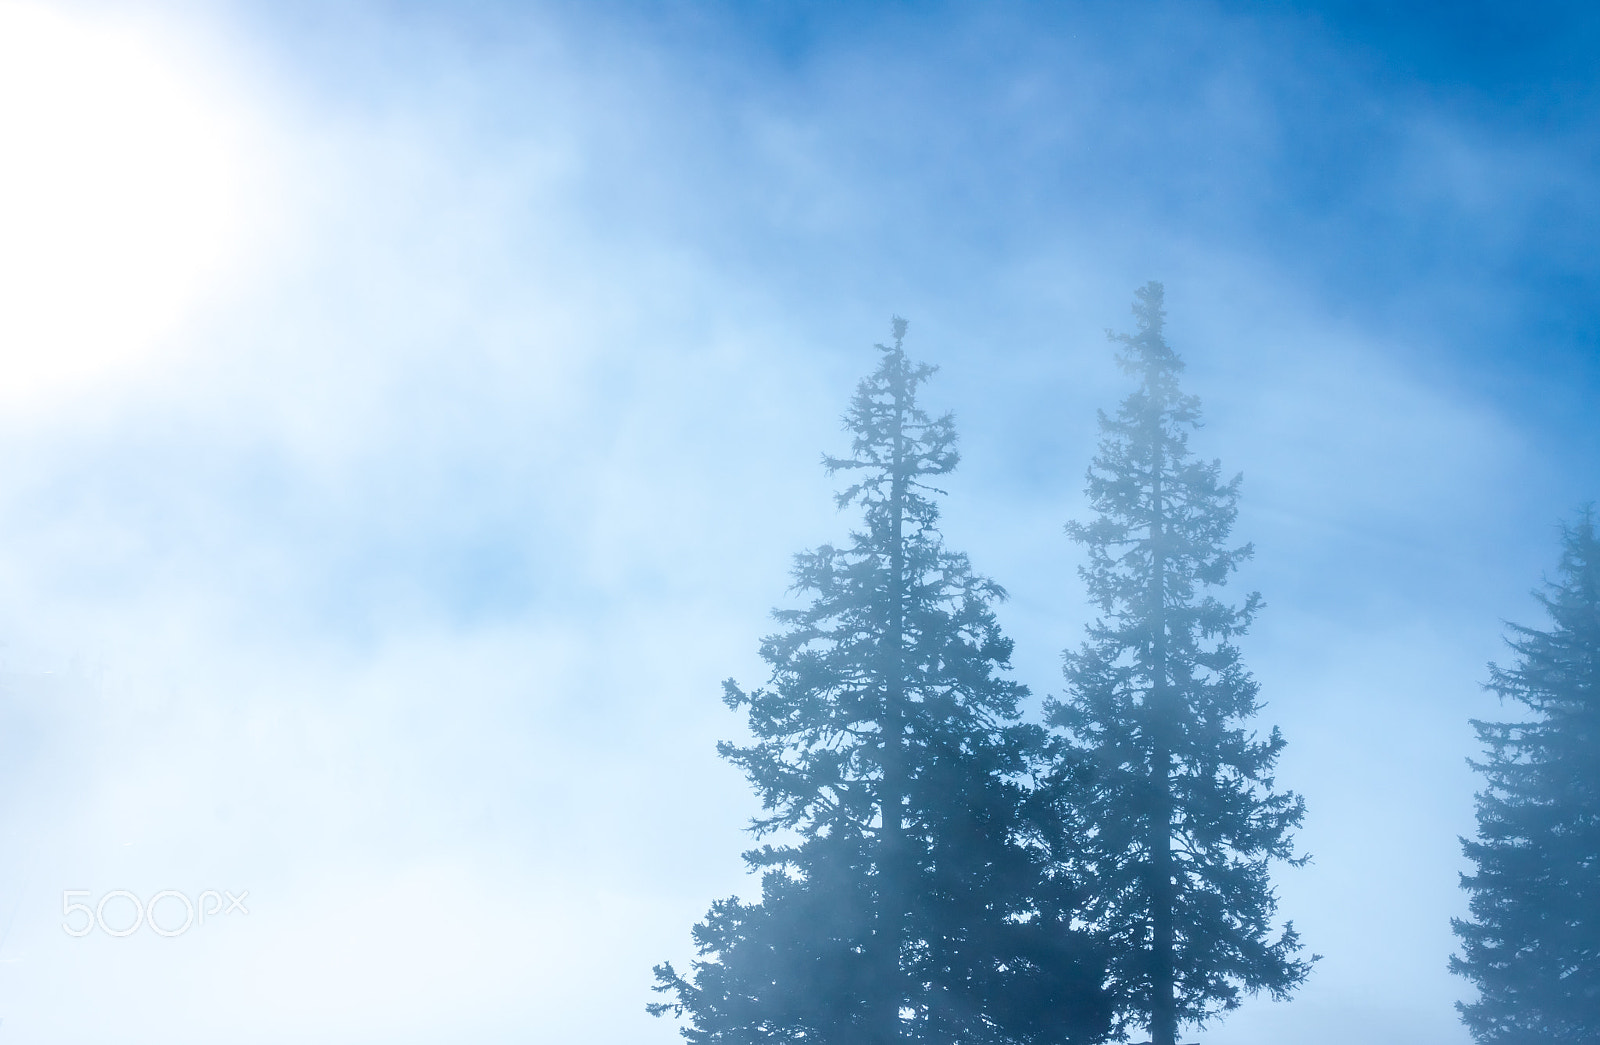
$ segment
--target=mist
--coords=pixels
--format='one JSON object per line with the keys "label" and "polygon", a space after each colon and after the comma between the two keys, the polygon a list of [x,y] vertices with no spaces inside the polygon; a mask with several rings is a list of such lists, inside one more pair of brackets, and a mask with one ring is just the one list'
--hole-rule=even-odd
{"label": "mist", "polygon": [[[61,2],[0,4],[0,32],[43,58],[0,102],[1,212],[0,361],[0,746],[0,1041],[671,1042],[677,1026],[646,1014],[654,963],[694,958],[689,930],[714,898],[761,894],[741,860],[760,801],[715,744],[750,740],[720,684],[763,685],[772,608],[793,608],[791,557],[851,534],[819,456],[849,449],[840,419],[895,315],[909,317],[908,352],[939,367],[922,402],[955,415],[962,463],[941,485],[944,540],[1010,593],[996,609],[1035,715],[1094,615],[1064,523],[1090,517],[1083,481],[1107,411],[1129,390],[1104,332],[1127,329],[1134,288],[1164,283],[1169,337],[1205,410],[1195,453],[1244,476],[1234,534],[1256,548],[1228,592],[1261,591],[1266,606],[1239,646],[1287,743],[1276,780],[1305,797],[1304,867],[1274,870],[1279,912],[1322,959],[1289,1002],[1259,996],[1183,1041],[1468,1043],[1454,1006],[1472,986],[1448,971],[1478,781],[1472,720],[1512,714],[1483,685],[1510,621],[1541,624],[1530,590],[1557,565],[1561,523],[1596,496],[1595,224],[1593,17],[1583,8],[1390,12],[1353,4],[801,5]],[[249,895],[177,936],[63,932],[65,891]],[[103,75],[80,105],[61,86],[80,65]],[[101,125],[94,114],[122,95],[147,100]]]}

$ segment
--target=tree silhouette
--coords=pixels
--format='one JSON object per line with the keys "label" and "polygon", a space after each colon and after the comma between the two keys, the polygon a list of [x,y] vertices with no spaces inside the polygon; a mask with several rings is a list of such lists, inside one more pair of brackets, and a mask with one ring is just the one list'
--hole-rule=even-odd
{"label": "tree silhouette", "polygon": [[1072,1042],[1102,1039],[1109,1026],[1103,962],[1089,939],[1072,927],[1069,882],[1050,876],[1023,778],[1042,749],[1043,730],[1018,722],[1024,687],[1004,677],[1012,650],[990,608],[1005,593],[941,543],[933,482],[957,465],[952,417],[929,418],[915,399],[934,368],[909,361],[902,349],[906,323],[897,317],[877,371],[860,384],[844,421],[853,438],[849,457],[823,459],[828,471],[851,479],[836,501],[859,511],[861,523],[844,548],[825,546],[795,557],[793,590],[811,598],[808,606],[774,613],[783,630],[764,640],[760,653],[772,669],[768,687],[749,691],[725,682],[725,702],[746,711],[755,744],[720,744],[720,754],[742,768],[764,804],[751,830],[767,843],[744,855],[750,869],[761,874],[761,901],[719,900],[692,933],[699,955],[687,977],[668,964],[657,966],[658,990],[673,997],[649,1009],[689,1018],[682,1034],[693,1043]]}
{"label": "tree silhouette", "polygon": [[1506,669],[1490,664],[1489,690],[1525,706],[1529,716],[1518,722],[1472,722],[1487,754],[1472,766],[1484,775],[1486,786],[1477,796],[1477,839],[1461,841],[1477,872],[1460,878],[1469,895],[1471,918],[1452,920],[1462,953],[1451,958],[1451,969],[1476,984],[1480,999],[1457,1005],[1465,1023],[1478,1043],[1589,1042],[1600,1040],[1600,556],[1592,510],[1584,510],[1576,524],[1564,530],[1558,580],[1535,594],[1553,622],[1548,632],[1511,624],[1516,664]]}
{"label": "tree silhouette", "polygon": [[1080,650],[1065,653],[1066,696],[1048,705],[1049,720],[1067,734],[1056,753],[1055,796],[1062,818],[1081,818],[1082,828],[1061,837],[1062,861],[1080,865],[1094,886],[1088,922],[1111,943],[1111,986],[1118,1002],[1119,1028],[1148,1026],[1154,1045],[1174,1045],[1178,1027],[1237,1006],[1242,991],[1286,996],[1309,972],[1291,924],[1274,937],[1270,925],[1276,905],[1268,874],[1269,858],[1293,861],[1291,831],[1304,816],[1300,797],[1274,790],[1272,771],[1284,743],[1275,727],[1264,741],[1243,724],[1259,710],[1257,684],[1242,664],[1233,640],[1244,632],[1261,603],[1256,593],[1234,607],[1205,592],[1224,583],[1252,548],[1228,546],[1240,480],[1221,481],[1219,463],[1194,460],[1186,440],[1200,418],[1198,399],[1179,390],[1182,362],[1164,340],[1163,287],[1153,281],[1136,293],[1137,335],[1112,335],[1120,364],[1140,382],[1114,416],[1100,415],[1101,441],[1089,472],[1087,493],[1097,517],[1066,529],[1089,553],[1080,574],[1100,612]]}

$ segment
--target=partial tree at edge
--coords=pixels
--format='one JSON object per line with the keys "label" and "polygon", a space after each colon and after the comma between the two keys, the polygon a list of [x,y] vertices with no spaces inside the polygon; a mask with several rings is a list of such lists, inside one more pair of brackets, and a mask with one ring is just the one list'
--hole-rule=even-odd
{"label": "partial tree at edge", "polygon": [[1481,1045],[1594,1042],[1600,1039],[1600,550],[1592,510],[1585,510],[1575,525],[1564,529],[1558,580],[1535,594],[1552,621],[1548,631],[1512,624],[1509,644],[1518,658],[1509,669],[1490,664],[1488,689],[1528,709],[1520,722],[1472,722],[1486,751],[1483,761],[1470,763],[1484,776],[1485,789],[1477,795],[1477,837],[1461,842],[1477,873],[1461,875],[1461,886],[1469,893],[1471,918],[1452,921],[1462,952],[1449,960],[1452,971],[1470,979],[1480,991],[1477,1001],[1457,1003],[1464,1023]]}

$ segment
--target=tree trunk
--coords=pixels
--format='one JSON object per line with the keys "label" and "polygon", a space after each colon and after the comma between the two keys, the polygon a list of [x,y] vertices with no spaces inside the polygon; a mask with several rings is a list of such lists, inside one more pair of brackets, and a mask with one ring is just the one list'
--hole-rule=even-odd
{"label": "tree trunk", "polygon": [[1172,724],[1176,721],[1168,679],[1165,603],[1165,572],[1166,560],[1163,479],[1164,457],[1159,427],[1154,434],[1151,540],[1151,610],[1152,642],[1150,703],[1152,738],[1151,780],[1153,796],[1149,825],[1152,936],[1150,1033],[1153,1045],[1176,1045],[1177,1009],[1175,990],[1173,855],[1171,849],[1173,802],[1171,788]]}
{"label": "tree trunk", "polygon": [[883,775],[880,808],[882,834],[879,866],[882,937],[879,941],[883,997],[875,1036],[886,1045],[899,1041],[902,1029],[901,1010],[905,992],[900,969],[907,876],[902,807],[907,787],[905,757],[905,669],[903,652],[905,609],[904,505],[906,486],[903,422],[905,405],[903,367],[894,384],[893,465],[891,496],[891,535],[888,590],[889,610],[885,641],[886,701],[883,729]]}

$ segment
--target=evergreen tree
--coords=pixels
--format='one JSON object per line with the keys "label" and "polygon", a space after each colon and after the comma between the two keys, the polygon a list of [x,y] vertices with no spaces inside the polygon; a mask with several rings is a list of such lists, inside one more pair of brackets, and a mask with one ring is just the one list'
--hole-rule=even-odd
{"label": "evergreen tree", "polygon": [[746,710],[754,745],[719,744],[719,753],[742,768],[764,804],[751,830],[767,844],[744,854],[750,870],[761,874],[761,901],[719,900],[693,934],[699,955],[689,976],[658,965],[656,990],[675,997],[650,1011],[690,1017],[683,1036],[699,1045],[782,1042],[858,1045],[923,1042],[1002,1043],[1091,1041],[1105,1037],[1111,1012],[1101,990],[1105,968],[1091,942],[1071,928],[1070,901],[1032,838],[1024,776],[1040,753],[1044,732],[1018,722],[1024,687],[1004,677],[1012,650],[990,608],[1004,593],[942,544],[932,481],[956,467],[955,433],[950,415],[932,418],[916,405],[916,392],[934,369],[908,361],[902,346],[905,322],[897,317],[879,369],[859,386],[844,422],[853,439],[850,457],[823,459],[827,470],[853,479],[836,501],[860,511],[861,525],[844,548],[825,546],[796,557],[793,590],[811,597],[808,607],[774,612],[783,629],[764,640],[760,653],[772,668],[769,685],[749,692],[725,682],[726,703]]}
{"label": "evergreen tree", "polygon": [[1511,624],[1516,664],[1507,669],[1490,664],[1489,690],[1524,705],[1529,713],[1521,722],[1472,722],[1487,752],[1484,761],[1470,763],[1485,776],[1486,787],[1477,797],[1477,840],[1461,842],[1477,873],[1460,877],[1470,896],[1470,920],[1452,920],[1462,951],[1451,959],[1451,969],[1475,982],[1480,999],[1457,1006],[1476,1041],[1483,1043],[1587,1043],[1600,1041],[1600,551],[1591,510],[1585,510],[1575,526],[1565,529],[1559,580],[1535,594],[1553,621],[1548,632]]}
{"label": "evergreen tree", "polygon": [[1088,551],[1081,575],[1101,613],[1079,651],[1065,653],[1066,697],[1047,706],[1051,723],[1061,728],[1054,785],[1061,816],[1080,818],[1082,829],[1061,839],[1063,861],[1081,866],[1094,882],[1095,899],[1085,917],[1112,944],[1111,986],[1117,1000],[1120,1031],[1131,1025],[1148,1026],[1154,1045],[1174,1045],[1178,1027],[1237,1006],[1241,991],[1286,996],[1309,972],[1291,923],[1274,937],[1270,925],[1276,905],[1268,874],[1269,858],[1294,861],[1290,831],[1302,821],[1304,803],[1292,793],[1274,791],[1272,770],[1285,743],[1275,727],[1264,741],[1244,725],[1259,709],[1257,684],[1241,663],[1234,639],[1244,632],[1261,603],[1256,593],[1233,607],[1205,591],[1222,584],[1253,549],[1228,546],[1240,480],[1221,481],[1219,464],[1192,458],[1187,432],[1199,425],[1199,400],[1180,391],[1181,360],[1164,341],[1163,289],[1153,281],[1136,293],[1137,335],[1112,335],[1122,367],[1140,381],[1113,417],[1100,413],[1101,442],[1088,474],[1087,494],[1097,516],[1091,524],[1070,523],[1067,533]]}

